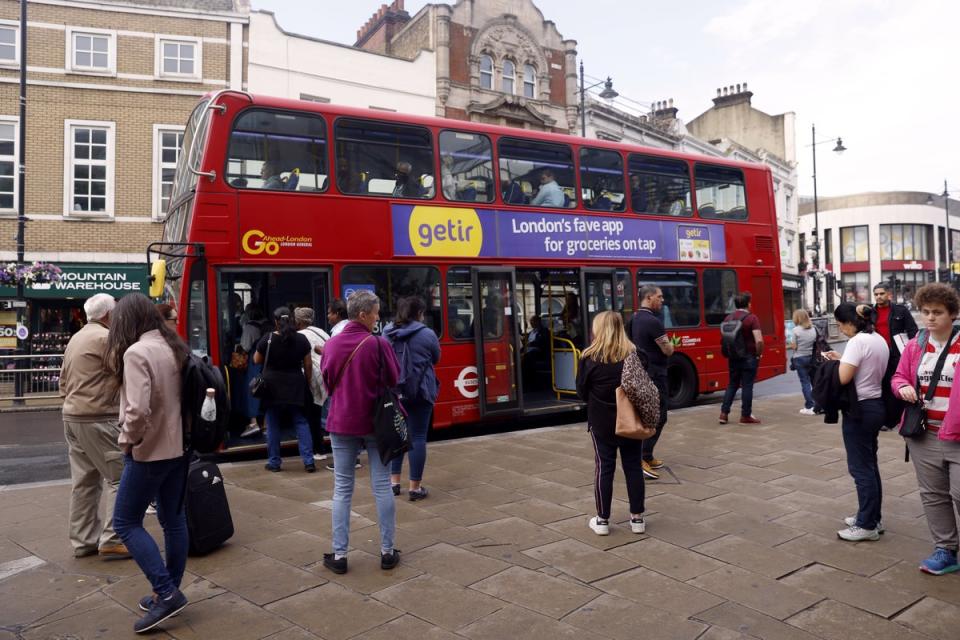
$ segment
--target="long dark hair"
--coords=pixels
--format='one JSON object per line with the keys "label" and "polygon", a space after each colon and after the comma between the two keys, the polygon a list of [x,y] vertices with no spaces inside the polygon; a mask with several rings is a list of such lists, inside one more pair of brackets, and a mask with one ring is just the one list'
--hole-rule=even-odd
{"label": "long dark hair", "polygon": [[420,317],[426,310],[426,305],[422,298],[416,296],[402,297],[397,301],[396,316],[394,324],[398,326],[404,326],[414,321],[418,321]]}
{"label": "long dark hair", "polygon": [[870,304],[857,304],[849,302],[844,302],[837,306],[834,312],[835,317],[837,321],[851,324],[855,327],[857,332],[874,333],[877,316],[875,309]]}
{"label": "long dark hair", "polygon": [[296,326],[293,315],[290,309],[284,305],[274,310],[273,315],[276,325],[276,329],[280,336],[281,341],[286,342],[294,339],[297,334]]}
{"label": "long dark hair", "polygon": [[170,347],[179,366],[187,358],[189,351],[186,345],[180,338],[166,323],[163,317],[154,304],[145,295],[138,293],[131,293],[120,299],[111,313],[107,349],[107,362],[111,364],[119,381],[123,381],[123,358],[128,348],[138,341],[143,334],[156,329]]}

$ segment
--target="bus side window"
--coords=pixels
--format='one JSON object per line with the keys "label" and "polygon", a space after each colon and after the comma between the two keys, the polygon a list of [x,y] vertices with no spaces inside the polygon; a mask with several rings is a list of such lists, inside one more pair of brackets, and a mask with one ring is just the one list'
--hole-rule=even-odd
{"label": "bus side window", "polygon": [[474,336],[473,294],[470,267],[450,267],[447,272],[447,300],[448,334],[454,339],[472,340]]}
{"label": "bus side window", "polygon": [[326,125],[322,118],[311,114],[282,112],[253,109],[244,112],[237,118],[231,136],[225,178],[228,184],[239,189],[260,189],[282,191],[318,192],[326,189],[327,178]]}
{"label": "bus side window", "polygon": [[441,163],[441,190],[445,199],[453,201],[476,202],[491,202],[493,198],[493,191],[490,187],[493,183],[492,147],[489,139],[481,134],[453,131],[442,131],[439,135],[439,143]]}
{"label": "bus side window", "polygon": [[344,268],[341,274],[342,298],[347,299],[351,290],[358,289],[372,290],[380,300],[380,327],[375,331],[380,332],[386,325],[394,320],[398,301],[402,297],[414,296],[420,297],[426,305],[423,323],[434,331],[438,337],[442,334],[440,291],[440,271],[435,267],[425,266],[395,267],[349,266]]}
{"label": "bus side window", "polygon": [[714,218],[728,220],[746,220],[748,216],[743,173],[738,169],[705,165],[698,163],[695,167],[695,179],[699,217],[706,218]]}
{"label": "bus side window", "polygon": [[664,302],[661,312],[662,318],[665,328],[684,327],[691,327],[700,325],[700,309],[698,279],[696,271],[690,270],[655,270],[642,270],[638,273],[637,282],[638,292],[645,285],[653,285],[661,289],[664,297]]}
{"label": "bus side window", "polygon": [[689,172],[685,161],[647,156],[631,153],[628,164],[632,210],[636,213],[685,217],[692,216],[692,205]]}
{"label": "bus side window", "polygon": [[706,269],[703,274],[704,304],[707,325],[720,325],[727,314],[735,311],[734,298],[738,292],[736,272],[732,270],[720,269]]}
{"label": "bus side window", "polygon": [[337,174],[336,179],[338,191],[349,194],[363,194],[410,199],[432,199],[435,195],[434,159],[431,131],[422,127],[366,120],[341,118],[336,121],[335,128]]}
{"label": "bus side window", "polygon": [[[512,138],[501,138],[498,143],[502,199],[509,204],[527,204],[540,207],[563,208],[572,208],[576,206],[576,183],[572,153],[570,147],[559,144]],[[527,188],[536,193],[527,193]]]}
{"label": "bus side window", "polygon": [[625,210],[626,200],[624,190],[623,161],[619,151],[606,150],[582,148],[580,152],[580,171],[581,193],[585,208],[603,211],[621,211]]}

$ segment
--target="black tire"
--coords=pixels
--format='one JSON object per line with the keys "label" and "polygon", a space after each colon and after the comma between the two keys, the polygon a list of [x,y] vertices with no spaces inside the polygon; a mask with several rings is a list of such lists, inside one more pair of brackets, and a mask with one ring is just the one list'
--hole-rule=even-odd
{"label": "black tire", "polygon": [[698,396],[698,377],[694,366],[686,356],[680,355],[675,355],[670,357],[667,370],[669,395],[669,409],[675,409],[690,406]]}

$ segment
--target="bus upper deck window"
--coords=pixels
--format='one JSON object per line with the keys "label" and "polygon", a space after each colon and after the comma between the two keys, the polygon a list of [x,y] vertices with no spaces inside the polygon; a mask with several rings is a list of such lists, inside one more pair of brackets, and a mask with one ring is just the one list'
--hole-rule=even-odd
{"label": "bus upper deck window", "polygon": [[701,217],[729,220],[745,220],[748,216],[743,174],[739,169],[697,164],[695,170],[695,178],[698,212]]}
{"label": "bus upper deck window", "polygon": [[580,152],[580,164],[581,194],[585,208],[603,211],[624,211],[626,204],[624,189],[623,162],[620,152],[608,150],[582,148]]}
{"label": "bus upper deck window", "polygon": [[493,202],[494,195],[492,149],[490,141],[486,136],[468,132],[444,131],[439,134],[439,144],[441,163],[441,191],[444,198],[451,201],[478,202]]}
{"label": "bus upper deck window", "polygon": [[435,197],[436,189],[432,136],[430,131],[422,127],[374,121],[341,118],[336,121],[335,130],[337,165],[336,179],[337,187],[342,193],[387,196],[402,198],[429,199]]}
{"label": "bus upper deck window", "polygon": [[686,161],[631,154],[629,160],[630,195],[633,211],[641,214],[664,215],[688,217],[692,215],[692,204],[689,172]]}
{"label": "bus upper deck window", "polygon": [[499,166],[502,196],[505,203],[555,208],[572,208],[576,206],[576,184],[572,152],[569,146],[523,139],[503,138],[499,142]]}

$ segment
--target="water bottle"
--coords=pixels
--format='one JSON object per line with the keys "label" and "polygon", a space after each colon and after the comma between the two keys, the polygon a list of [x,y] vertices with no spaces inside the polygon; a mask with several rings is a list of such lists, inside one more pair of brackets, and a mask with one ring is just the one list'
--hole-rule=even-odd
{"label": "water bottle", "polygon": [[217,414],[215,398],[215,388],[206,388],[206,396],[201,407],[200,416],[202,420],[209,422],[213,422],[217,419]]}

